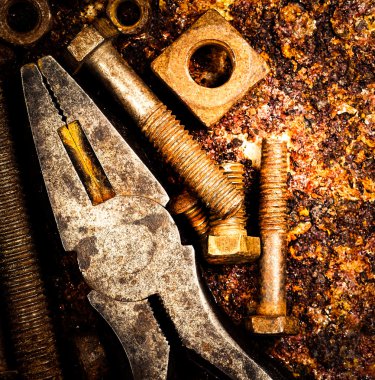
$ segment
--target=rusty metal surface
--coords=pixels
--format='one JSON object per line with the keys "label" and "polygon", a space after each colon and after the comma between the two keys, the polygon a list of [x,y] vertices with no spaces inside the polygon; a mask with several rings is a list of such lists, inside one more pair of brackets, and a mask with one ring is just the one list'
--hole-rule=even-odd
{"label": "rusty metal surface", "polygon": [[[271,73],[229,110],[209,133],[205,127],[186,119],[187,114],[178,115],[199,143],[215,161],[239,159],[246,167],[247,208],[252,222],[247,226],[252,235],[258,234],[256,209],[260,160],[260,139],[276,133],[286,132],[290,137],[290,173],[288,177],[288,212],[289,222],[286,287],[288,311],[301,320],[301,332],[298,336],[260,339],[246,336],[246,341],[289,372],[287,376],[314,379],[371,378],[373,355],[373,254],[375,249],[372,228],[374,223],[373,184],[374,45],[371,30],[372,0],[307,2],[222,0],[170,0],[152,4],[151,24],[142,35],[121,36],[116,45],[119,51],[142,78],[170,108],[177,112],[182,109],[149,71],[150,64],[158,56],[207,10],[213,8],[219,11],[266,61]],[[35,230],[39,232],[45,252],[40,262],[48,275],[48,284],[54,305],[53,316],[59,327],[60,347],[64,357],[64,366],[69,378],[84,378],[84,373],[74,359],[76,352],[70,345],[70,338],[85,331],[100,336],[102,344],[110,342],[105,348],[110,367],[102,363],[108,377],[121,373],[117,364],[126,362],[126,358],[119,355],[115,345],[85,299],[87,289],[77,269],[75,256],[65,255],[57,240],[52,216],[48,212],[48,202],[44,195],[34,152],[28,148],[33,144],[23,119],[17,118],[17,135],[24,139],[21,149],[16,151],[24,166],[24,177],[30,177],[27,192],[33,197]],[[218,305],[238,327],[240,334],[244,335],[243,322],[256,311],[259,289],[257,264],[216,267],[203,267],[203,275]],[[47,54],[61,57],[63,49],[82,27],[105,15],[106,0],[50,0],[54,20],[53,31],[31,48],[17,52],[13,68]],[[119,122],[117,126],[128,142],[140,141],[152,161],[151,167],[160,169],[166,179],[172,177],[168,168],[155,158],[140,136],[130,133]],[[184,358],[175,368],[177,378],[212,379],[206,373],[194,368],[195,362]],[[108,116],[117,118],[118,113],[93,79],[84,83]],[[21,108],[13,97],[15,117],[22,115]],[[0,60],[10,52],[5,44],[0,47]],[[126,117],[122,120],[125,126],[132,122]],[[196,76],[206,74],[196,70]],[[7,70],[8,79],[13,71]]]}
{"label": "rusty metal surface", "polygon": [[28,0],[23,3],[27,4],[28,2],[37,14],[36,25],[31,30],[19,31],[13,28],[9,22],[9,12],[11,7],[20,3],[18,0],[3,0],[0,9],[0,37],[10,43],[17,45],[29,45],[34,43],[44,36],[50,29],[52,24],[52,16],[49,5],[47,0]]}
{"label": "rusty metal surface", "polygon": [[[91,289],[111,300],[107,309],[92,297],[97,308],[104,311],[104,317],[113,322],[115,331],[123,324],[125,330],[117,335],[126,334],[126,329],[138,323],[133,318],[140,318],[143,311],[125,313],[127,308],[120,307],[115,301],[126,302],[141,301],[154,294],[158,294],[180,337],[184,346],[191,349],[229,376],[240,379],[269,379],[268,374],[244,352],[223,328],[208,302],[199,281],[192,246],[182,246],[177,227],[160,201],[160,186],[150,172],[140,176],[146,169],[122,139],[105,119],[89,98],[68,74],[50,56],[39,60],[39,68],[32,64],[22,67],[22,78],[30,121],[46,185],[64,248],[77,253],[78,263],[83,276]],[[64,121],[79,120],[117,195],[95,206],[91,204],[57,133],[60,115],[66,115]],[[145,372],[151,376],[155,368],[163,368],[168,360],[164,344],[159,347],[155,356],[142,354],[150,349],[148,342],[155,332],[156,341],[160,336],[160,329],[138,331],[145,339],[138,339],[139,355],[130,354],[135,347],[124,347],[128,352],[132,367],[141,367],[134,372],[140,374]],[[128,167],[132,167],[135,176],[118,179],[120,165],[118,150],[112,147],[127,149],[120,158]],[[148,197],[138,192],[145,189],[145,183],[154,190],[155,194]],[[123,344],[134,342],[130,340],[121,339]],[[88,113],[91,120],[87,122]]]}
{"label": "rusty metal surface", "polygon": [[175,215],[184,214],[189,221],[191,225],[201,240],[206,240],[209,230],[209,222],[207,212],[204,208],[200,203],[198,199],[185,190],[172,199],[168,207],[172,214]]}
{"label": "rusty metal surface", "polygon": [[[183,34],[152,63],[152,69],[186,104],[195,115],[207,126],[211,126],[220,119],[229,108],[237,101],[253,86],[260,80],[264,78],[269,70],[263,58],[258,55],[235,29],[215,10],[209,10],[187,31]],[[228,81],[219,87],[213,88],[204,87],[196,83],[190,76],[188,67],[190,58],[197,49],[208,44],[215,44],[223,47],[228,51],[233,66],[233,70]]]}

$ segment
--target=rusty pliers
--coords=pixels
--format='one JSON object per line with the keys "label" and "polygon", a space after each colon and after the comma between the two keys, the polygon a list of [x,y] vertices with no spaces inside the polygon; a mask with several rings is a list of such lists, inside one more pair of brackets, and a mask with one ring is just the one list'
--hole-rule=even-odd
{"label": "rusty pliers", "polygon": [[169,352],[169,345],[158,325],[148,301],[148,297],[158,294],[184,345],[193,350],[232,378],[245,379],[270,379],[267,373],[254,362],[227,333],[220,323],[206,298],[198,277],[193,247],[182,245],[177,227],[165,207],[169,199],[166,192],[147,168],[88,96],[57,62],[51,57],[44,57],[36,64],[25,65],[22,69],[23,88],[33,135],[47,190],[63,245],[66,251],[73,251],[77,253],[79,267],[86,281],[92,290],[89,299],[94,308],[105,318],[120,339],[129,359],[135,379],[165,379],[167,375]]}

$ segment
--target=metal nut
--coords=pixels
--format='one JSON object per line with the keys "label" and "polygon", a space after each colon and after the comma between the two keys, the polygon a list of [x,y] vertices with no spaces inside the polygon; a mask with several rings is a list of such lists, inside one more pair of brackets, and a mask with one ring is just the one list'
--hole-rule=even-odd
{"label": "metal nut", "polygon": [[[266,63],[233,27],[215,10],[209,10],[186,32],[160,55],[152,64],[152,69],[181,99],[190,109],[205,125],[210,126],[220,119],[236,101],[240,99],[245,93],[268,73],[269,69]],[[196,50],[203,46],[213,44],[224,48],[231,58],[234,68],[229,80],[224,84],[215,88],[209,88],[198,85],[190,76],[188,68],[189,61]]]}
{"label": "metal nut", "polygon": [[[107,15],[108,17],[119,31],[124,34],[136,34],[140,32],[145,28],[149,21],[151,14],[151,5],[149,0],[110,0],[107,7]],[[134,6],[139,12],[139,17],[136,17],[134,21],[129,24],[123,22],[119,16],[120,6],[127,3]]]}
{"label": "metal nut", "polygon": [[0,37],[13,44],[20,45],[27,45],[32,44],[38,40],[49,31],[52,22],[52,18],[49,6],[47,0],[25,0],[24,2],[29,4],[35,9],[37,16],[36,25],[30,30],[25,32],[14,30],[9,23],[8,19],[10,8],[14,5],[21,3],[20,0],[3,0],[0,9]]}

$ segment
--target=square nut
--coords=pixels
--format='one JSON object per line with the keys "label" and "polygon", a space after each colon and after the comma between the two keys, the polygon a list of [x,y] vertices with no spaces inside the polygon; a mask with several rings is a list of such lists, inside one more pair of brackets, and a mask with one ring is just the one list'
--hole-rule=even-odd
{"label": "square nut", "polygon": [[259,257],[261,248],[260,245],[260,239],[257,237],[252,237],[240,234],[235,235],[219,236],[210,235],[208,238],[208,245],[206,253],[206,261],[212,264],[231,264],[248,263],[254,261]]}
{"label": "square nut", "polygon": [[[181,99],[198,118],[208,127],[218,121],[230,108],[234,103],[244,96],[246,92],[260,80],[265,77],[269,70],[268,66],[260,55],[255,52],[236,29],[231,26],[216,10],[209,10],[186,32],[182,35],[157,58],[152,62],[152,69]],[[215,45],[224,49],[228,54],[232,63],[232,72],[228,80],[218,87],[210,88],[199,85],[193,80],[189,72],[189,62],[194,53],[200,48],[208,45]]]}

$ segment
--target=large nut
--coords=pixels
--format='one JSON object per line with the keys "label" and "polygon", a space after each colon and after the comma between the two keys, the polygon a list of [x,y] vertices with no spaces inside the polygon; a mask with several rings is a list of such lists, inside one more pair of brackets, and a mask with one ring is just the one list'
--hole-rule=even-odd
{"label": "large nut", "polygon": [[260,253],[260,239],[257,237],[253,237],[240,234],[235,235],[219,236],[210,235],[208,238],[208,248],[206,253],[205,253],[207,261],[212,264],[233,264],[248,263],[257,259]]}
{"label": "large nut", "polygon": [[[245,93],[268,73],[269,69],[262,57],[255,52],[235,28],[233,28],[216,10],[209,10],[186,32],[160,55],[152,64],[152,69],[181,99],[204,124],[210,126],[220,119],[236,101],[240,99]],[[228,81],[219,87],[209,88],[201,86],[194,81],[190,75],[188,66],[191,58],[198,49],[208,45],[217,45],[227,51],[232,61],[233,71]]]}

